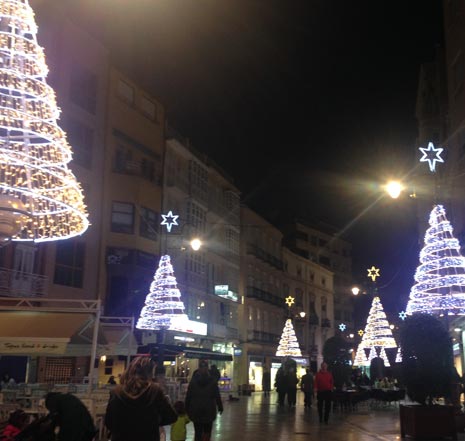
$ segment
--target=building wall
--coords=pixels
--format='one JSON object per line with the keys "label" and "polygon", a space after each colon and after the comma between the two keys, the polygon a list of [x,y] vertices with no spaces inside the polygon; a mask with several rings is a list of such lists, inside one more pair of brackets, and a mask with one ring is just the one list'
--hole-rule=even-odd
{"label": "building wall", "polygon": [[[283,247],[284,272],[283,277],[283,292],[286,297],[291,295],[295,300],[294,305],[287,309],[294,322],[295,331],[301,347],[302,355],[309,360],[313,371],[316,371],[317,366],[323,361],[322,352],[325,341],[334,335],[335,324],[334,319],[334,274],[326,268],[296,254]],[[301,311],[305,313],[305,318],[300,316]]]}
{"label": "building wall", "polygon": [[151,281],[157,267],[160,248],[160,233],[159,229],[162,198],[162,164],[165,146],[164,137],[164,110],[162,105],[113,67],[110,73],[107,109],[104,175],[101,232],[102,241],[100,262],[103,267],[100,273],[100,284],[102,296],[105,300],[105,314],[127,316],[138,315],[143,304]]}
{"label": "building wall", "polygon": [[353,313],[353,306],[351,288],[353,283],[352,272],[352,245],[347,241],[339,237],[336,230],[323,224],[321,227],[308,225],[302,221],[297,222],[284,226],[283,231],[285,236],[284,243],[288,248],[297,254],[310,260],[326,268],[334,273],[333,281],[334,293],[334,325],[335,327],[342,323],[346,325],[348,330],[353,330],[354,326]]}

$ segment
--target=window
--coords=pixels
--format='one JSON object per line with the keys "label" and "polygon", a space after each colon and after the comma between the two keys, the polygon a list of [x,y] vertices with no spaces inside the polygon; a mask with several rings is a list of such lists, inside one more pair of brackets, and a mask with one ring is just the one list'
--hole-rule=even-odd
{"label": "window", "polygon": [[152,182],[153,181],[155,180],[155,165],[154,161],[149,160],[145,158],[142,158],[141,163],[141,173],[142,177]]}
{"label": "window", "polygon": [[71,73],[70,88],[70,98],[72,102],[90,113],[95,114],[97,101],[97,79],[96,75],[88,71],[84,68],[80,66],[75,66]]}
{"label": "window", "polygon": [[134,205],[129,203],[113,202],[112,204],[111,227],[111,231],[121,233],[133,234],[134,230]]}
{"label": "window", "polygon": [[118,83],[117,92],[118,96],[130,104],[134,104],[134,88],[126,82],[120,79]]}
{"label": "window", "polygon": [[54,283],[60,285],[82,288],[83,284],[83,279],[85,255],[85,244],[74,240],[59,241],[56,246],[55,270],[54,277]]}
{"label": "window", "polygon": [[189,201],[187,204],[187,223],[195,228],[200,232],[206,232],[206,212],[196,204]]}
{"label": "window", "polygon": [[158,230],[158,213],[145,207],[141,207],[140,214],[140,219],[139,234],[143,237],[153,240],[157,240]]}
{"label": "window", "polygon": [[68,141],[71,146],[74,153],[73,157],[73,161],[82,166],[89,169],[91,168],[93,143],[94,137],[94,130],[77,120],[69,120],[66,125]]}
{"label": "window", "polygon": [[154,102],[144,97],[141,97],[141,110],[144,115],[148,118],[153,121],[157,121],[157,108]]}

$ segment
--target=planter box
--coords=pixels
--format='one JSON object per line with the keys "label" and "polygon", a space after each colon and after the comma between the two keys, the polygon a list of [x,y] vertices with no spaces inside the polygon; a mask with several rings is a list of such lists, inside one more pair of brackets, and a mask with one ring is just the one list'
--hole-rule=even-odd
{"label": "planter box", "polygon": [[433,406],[409,405],[400,405],[400,421],[401,437],[423,438],[441,438],[450,437],[457,441],[457,435],[455,419],[455,410],[453,406],[443,406],[439,405]]}

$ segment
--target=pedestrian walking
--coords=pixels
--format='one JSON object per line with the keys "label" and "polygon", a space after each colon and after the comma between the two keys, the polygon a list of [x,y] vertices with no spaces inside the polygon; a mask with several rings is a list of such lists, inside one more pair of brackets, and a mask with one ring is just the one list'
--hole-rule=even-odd
{"label": "pedestrian walking", "polygon": [[283,406],[284,404],[287,391],[287,379],[282,366],[278,369],[278,370],[276,374],[275,381],[275,385],[278,395],[278,404],[279,406]]}
{"label": "pedestrian walking", "polygon": [[208,369],[208,362],[201,360],[197,371],[193,376],[188,387],[185,402],[187,413],[194,425],[195,433],[194,441],[210,441],[212,428],[217,412],[221,414],[223,411],[223,407],[218,386],[216,379],[211,376]]}
{"label": "pedestrian walking", "polygon": [[287,376],[287,395],[288,405],[291,409],[291,407],[295,407],[296,403],[297,389],[298,380],[295,369],[291,367],[288,371]]}
{"label": "pedestrian walking", "polygon": [[116,385],[111,393],[105,416],[105,424],[110,432],[112,441],[160,441],[160,426],[168,425],[174,423],[177,418],[176,412],[171,405],[159,385],[155,384],[152,380],[155,363],[148,357],[138,357],[133,360],[126,371],[122,375],[120,379],[120,385]]}
{"label": "pedestrian walking", "polygon": [[320,369],[315,376],[314,388],[317,392],[317,405],[320,424],[324,421],[327,425],[329,419],[329,415],[332,401],[332,393],[334,386],[334,382],[332,374],[327,370],[327,362],[322,362]]}
{"label": "pedestrian walking", "polygon": [[186,412],[185,405],[183,401],[178,401],[174,403],[174,408],[178,416],[176,422],[171,425],[171,441],[185,441],[187,436],[187,431],[186,427],[189,422],[190,424],[190,420]]}
{"label": "pedestrian walking", "polygon": [[267,397],[270,395],[271,383],[271,374],[269,370],[265,367],[263,372],[262,379],[262,388],[264,392],[264,396]]}
{"label": "pedestrian walking", "polygon": [[304,407],[309,408],[312,406],[312,400],[314,384],[314,377],[310,369],[308,367],[306,370],[306,374],[302,375],[300,387],[304,394]]}
{"label": "pedestrian walking", "polygon": [[86,406],[74,395],[70,393],[49,392],[45,397],[45,407],[49,410],[51,419],[54,427],[58,427],[59,431],[57,437],[57,441],[92,441],[97,432],[93,422],[93,419]]}
{"label": "pedestrian walking", "polygon": [[212,365],[210,369],[210,375],[217,380],[218,382],[221,377],[221,374],[219,370],[216,365]]}

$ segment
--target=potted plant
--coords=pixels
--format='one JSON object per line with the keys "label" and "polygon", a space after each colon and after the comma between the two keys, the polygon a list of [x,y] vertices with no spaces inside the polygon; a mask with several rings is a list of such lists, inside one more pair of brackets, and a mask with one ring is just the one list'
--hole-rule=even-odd
{"label": "potted plant", "polygon": [[447,330],[439,319],[427,314],[416,314],[406,319],[401,329],[400,336],[400,342],[402,353],[401,379],[411,400],[418,404],[400,406],[400,415],[401,437],[410,436],[416,438],[436,438],[449,436],[457,440],[453,406],[437,404],[437,398],[448,396],[453,378],[454,369],[451,339]]}

